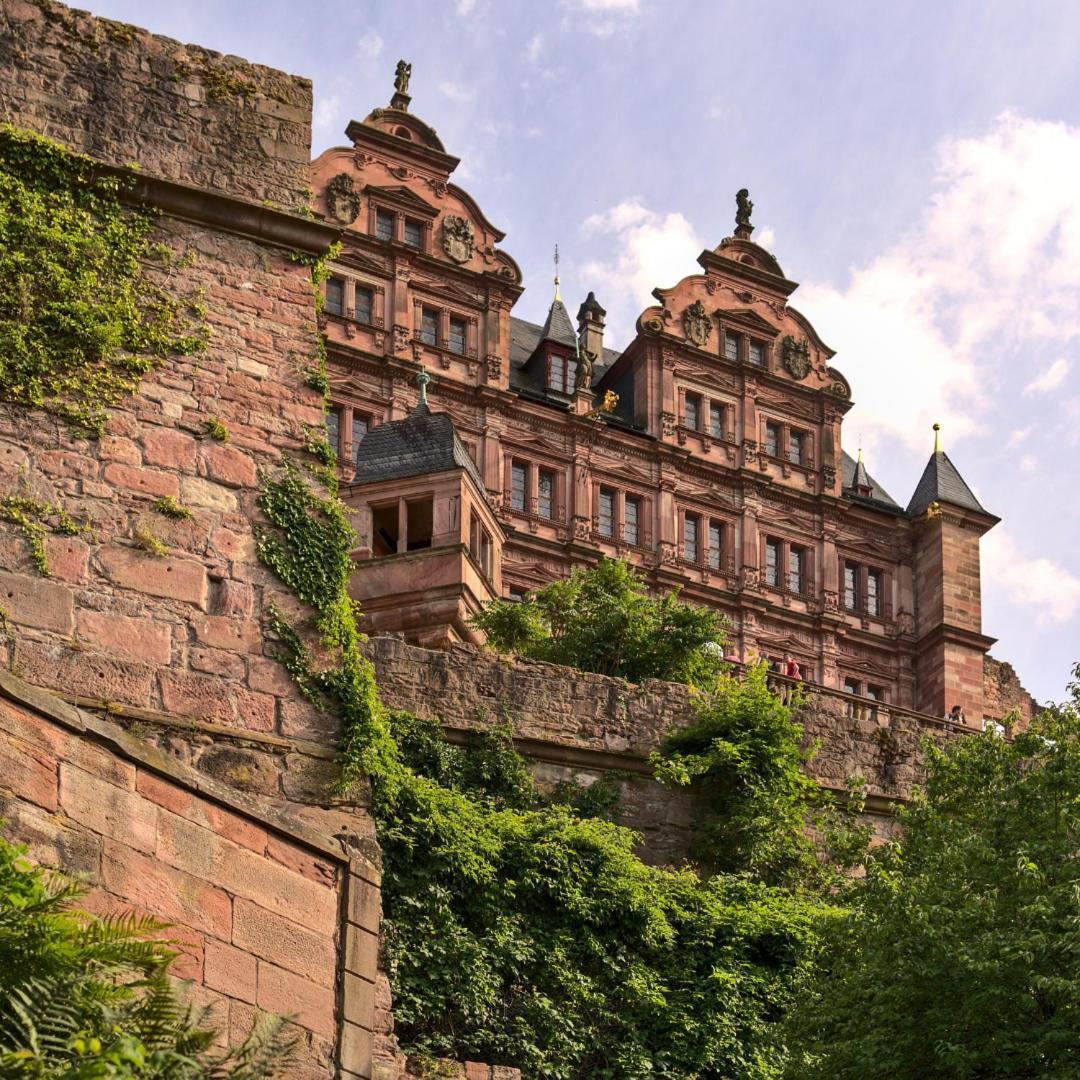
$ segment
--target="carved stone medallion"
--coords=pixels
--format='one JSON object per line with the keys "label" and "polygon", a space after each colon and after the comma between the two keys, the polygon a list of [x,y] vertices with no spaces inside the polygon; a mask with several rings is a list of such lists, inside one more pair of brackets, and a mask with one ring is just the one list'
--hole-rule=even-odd
{"label": "carved stone medallion", "polygon": [[782,358],[784,366],[790,374],[798,380],[802,380],[810,373],[811,365],[808,340],[804,339],[800,340],[791,335],[786,335],[782,341]]}
{"label": "carved stone medallion", "polygon": [[328,211],[331,217],[343,224],[351,224],[358,217],[360,209],[360,197],[355,191],[352,177],[348,174],[343,172],[336,175],[329,183],[326,189],[326,202]]}
{"label": "carved stone medallion", "polygon": [[442,221],[442,243],[445,253],[454,261],[462,264],[472,257],[475,245],[473,228],[471,222],[461,216],[453,215],[447,215]]}
{"label": "carved stone medallion", "polygon": [[705,346],[711,334],[711,321],[701,301],[697,300],[685,309],[683,315],[683,323],[686,336],[690,341],[699,347]]}

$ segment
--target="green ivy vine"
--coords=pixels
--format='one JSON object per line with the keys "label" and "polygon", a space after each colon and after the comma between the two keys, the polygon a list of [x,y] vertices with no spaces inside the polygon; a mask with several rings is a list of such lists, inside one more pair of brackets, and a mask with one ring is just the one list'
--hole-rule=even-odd
{"label": "green ivy vine", "polygon": [[154,241],[155,217],[150,211],[124,206],[124,179],[106,174],[91,160],[36,134],[0,124],[0,400],[52,413],[67,422],[77,435],[100,436],[110,407],[137,390],[141,377],[170,355],[190,355],[207,347],[205,312],[198,295],[177,298],[162,277],[171,265],[170,249]]}
{"label": "green ivy vine", "polygon": [[86,530],[86,526],[80,524],[59,506],[25,496],[8,496],[0,500],[0,519],[17,526],[29,545],[31,558],[39,573],[46,577],[51,576],[45,540],[48,533],[66,536],[74,536]]}

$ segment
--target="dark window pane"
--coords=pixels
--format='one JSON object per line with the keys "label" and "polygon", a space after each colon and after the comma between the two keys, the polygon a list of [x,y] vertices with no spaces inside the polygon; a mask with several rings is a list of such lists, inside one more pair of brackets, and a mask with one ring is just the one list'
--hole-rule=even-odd
{"label": "dark window pane", "polygon": [[513,510],[524,511],[526,502],[526,469],[524,465],[517,463],[513,463],[511,481],[511,506]]}
{"label": "dark window pane", "polygon": [[724,424],[724,418],[725,410],[724,406],[715,403],[710,405],[710,434],[716,438],[724,438],[725,433]]}
{"label": "dark window pane", "polygon": [[340,315],[344,313],[344,280],[337,277],[329,277],[326,282],[325,310],[330,314]]}
{"label": "dark window pane", "polygon": [[549,388],[562,392],[566,391],[566,360],[562,355],[552,352],[549,356]]}
{"label": "dark window pane", "polygon": [[695,394],[685,394],[685,405],[684,426],[693,430],[699,430],[700,426],[701,412],[701,400],[699,396]]}
{"label": "dark window pane", "polygon": [[331,408],[327,410],[325,420],[327,440],[334,452],[337,453],[340,445],[340,436],[341,418],[340,409],[336,408]]}
{"label": "dark window pane", "polygon": [[751,341],[749,345],[749,363],[759,366],[764,366],[764,346],[759,342]]}
{"label": "dark window pane", "polygon": [[882,575],[876,571],[870,571],[867,576],[866,603],[866,610],[868,614],[875,616],[881,616],[882,594]]}
{"label": "dark window pane", "polygon": [[423,230],[423,225],[418,221],[406,218],[404,225],[404,241],[407,245],[418,248],[422,246]]}
{"label": "dark window pane", "polygon": [[623,535],[626,542],[635,545],[639,543],[639,531],[640,503],[638,499],[633,497],[626,497],[624,504],[624,526]]}
{"label": "dark window pane", "polygon": [[608,489],[601,489],[599,495],[598,520],[598,530],[601,536],[610,537],[614,536],[614,492]]}
{"label": "dark window pane", "polygon": [[361,441],[367,433],[369,428],[368,420],[366,416],[360,416],[354,413],[352,423],[352,443],[354,464],[358,455]]}
{"label": "dark window pane", "polygon": [[858,695],[860,691],[860,685],[858,681],[849,678],[845,678],[844,683],[844,691],[849,694]]}
{"label": "dark window pane", "polygon": [[438,312],[433,309],[424,307],[422,313],[421,340],[426,344],[433,346],[437,345],[438,341]]}
{"label": "dark window pane", "polygon": [[393,239],[394,231],[394,215],[389,212],[380,210],[376,212],[376,235],[378,239],[389,241]]}
{"label": "dark window pane", "polygon": [[803,553],[800,548],[792,547],[789,551],[788,574],[788,590],[794,593],[802,594],[804,581],[804,562]]}
{"label": "dark window pane", "polygon": [[778,542],[769,540],[765,544],[765,583],[773,587],[777,587],[779,583],[780,552]]}
{"label": "dark window pane", "polygon": [[719,569],[721,565],[722,545],[722,527],[719,523],[711,522],[709,526],[709,537],[708,560],[709,566],[714,569]]}
{"label": "dark window pane", "polygon": [[696,563],[699,557],[699,541],[700,519],[695,515],[687,513],[684,519],[684,532],[683,557],[686,561]]}
{"label": "dark window pane", "polygon": [[858,569],[855,564],[847,563],[844,566],[844,607],[849,610],[857,610],[858,604],[858,594],[857,587]]}
{"label": "dark window pane", "polygon": [[447,346],[449,350],[458,354],[464,354],[466,345],[466,324],[464,320],[455,318],[449,319],[449,330]]}
{"label": "dark window pane", "polygon": [[775,457],[778,456],[780,440],[780,429],[778,425],[771,423],[767,423],[765,434],[764,451],[766,455]]}
{"label": "dark window pane", "polygon": [[537,488],[537,513],[544,518],[551,519],[553,515],[554,475],[546,471],[540,471],[538,475]]}
{"label": "dark window pane", "polygon": [[357,321],[370,324],[373,318],[373,304],[374,298],[373,289],[357,286],[355,290],[355,307],[354,314]]}
{"label": "dark window pane", "polygon": [[793,463],[801,464],[803,460],[803,452],[804,438],[801,432],[794,431],[789,432],[788,453],[788,460]]}
{"label": "dark window pane", "polygon": [[734,361],[739,360],[739,339],[738,335],[730,333],[725,333],[724,340],[724,354],[727,359]]}

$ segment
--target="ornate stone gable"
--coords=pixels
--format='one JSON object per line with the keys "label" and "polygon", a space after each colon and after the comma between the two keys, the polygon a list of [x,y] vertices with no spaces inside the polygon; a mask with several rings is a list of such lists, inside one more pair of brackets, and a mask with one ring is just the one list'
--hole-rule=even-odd
{"label": "ornate stone gable", "polygon": [[697,299],[683,311],[683,326],[687,339],[700,348],[704,347],[708,342],[712,331],[711,319],[701,301]]}

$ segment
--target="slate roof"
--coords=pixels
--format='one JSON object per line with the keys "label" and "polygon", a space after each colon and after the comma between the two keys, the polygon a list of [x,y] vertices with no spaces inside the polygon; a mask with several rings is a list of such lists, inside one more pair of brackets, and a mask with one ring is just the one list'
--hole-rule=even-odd
{"label": "slate roof", "polygon": [[483,492],[484,486],[478,471],[456,432],[448,413],[432,413],[427,403],[420,403],[405,419],[382,424],[371,429],[362,439],[356,452],[356,472],[352,483],[359,484],[436,473],[456,468],[464,468]]}
{"label": "slate roof", "polygon": [[[867,502],[876,503],[898,510],[901,508],[882,486],[870,475],[863,464],[857,462],[846,451],[842,451],[841,463],[842,467],[842,485],[845,495]],[[853,490],[856,485],[856,473],[861,468],[860,483],[873,490],[873,495],[869,497],[855,495]]]}
{"label": "slate roof", "polygon": [[561,299],[555,299],[552,303],[545,321],[540,333],[539,341],[553,341],[576,349],[577,343],[577,336],[569,317],[568,313]]}
{"label": "slate roof", "polygon": [[[543,327],[525,320],[510,316],[510,348],[511,384],[516,385],[514,373],[521,369],[535,352],[537,347],[543,339]],[[594,366],[594,385],[600,378],[615,362],[622,355],[620,351],[604,347],[603,356]]]}
{"label": "slate roof", "polygon": [[933,502],[943,502],[954,506],[984,514],[988,513],[981,505],[945,452],[936,450],[931,456],[907,507],[907,513],[911,516],[922,514]]}

